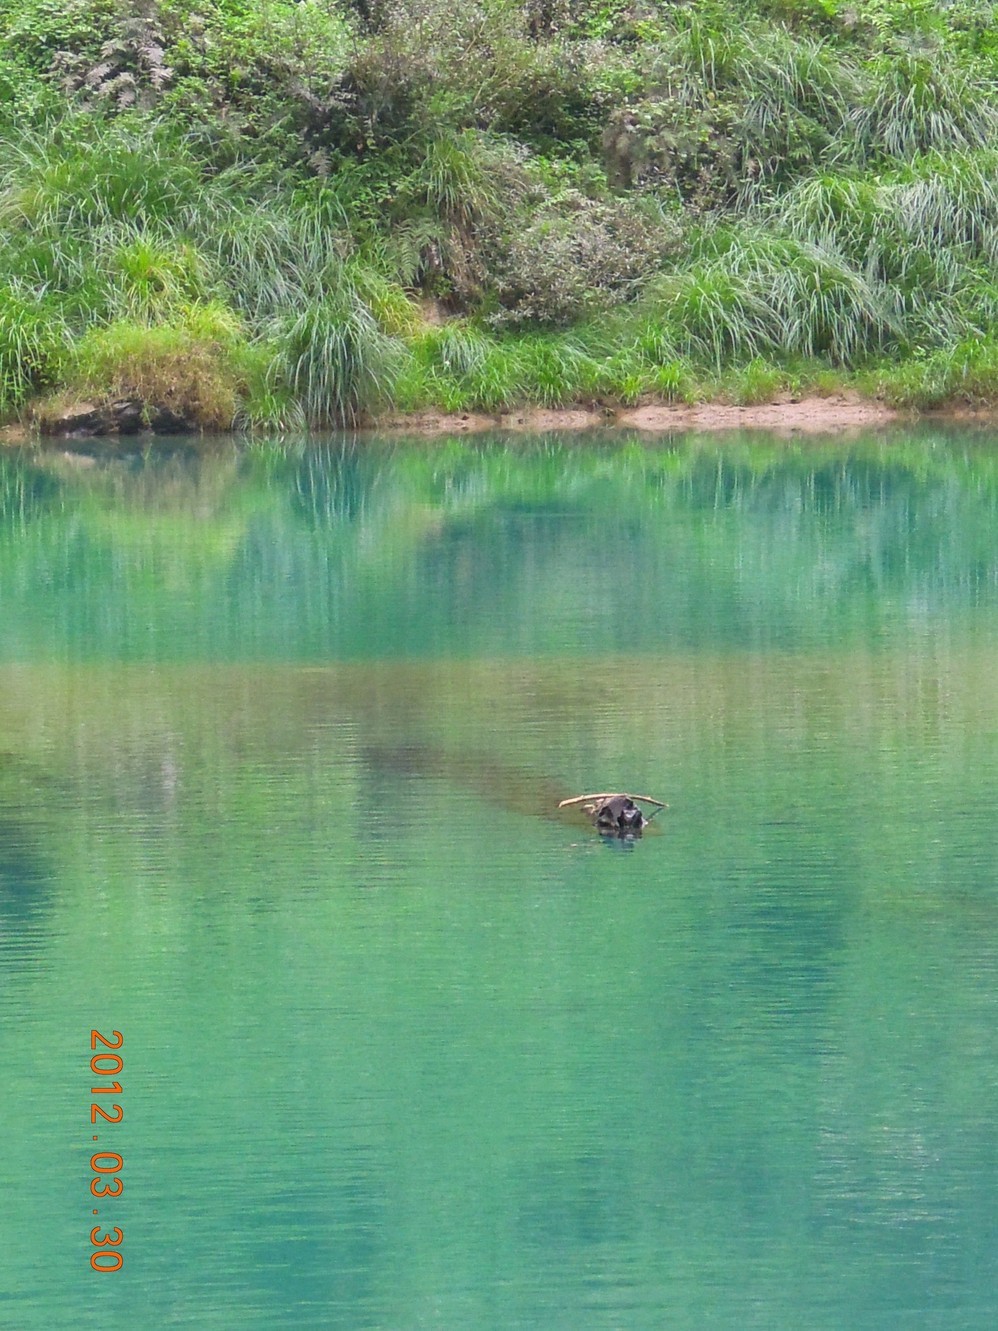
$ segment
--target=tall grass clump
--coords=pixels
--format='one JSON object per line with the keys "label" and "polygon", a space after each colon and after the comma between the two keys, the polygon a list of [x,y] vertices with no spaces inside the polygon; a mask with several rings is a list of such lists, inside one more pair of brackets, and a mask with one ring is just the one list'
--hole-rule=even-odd
{"label": "tall grass clump", "polygon": [[737,196],[742,206],[757,200],[802,171],[819,164],[848,129],[851,108],[862,87],[862,75],[856,63],[825,39],[790,33],[778,25],[752,26],[747,34],[737,72],[737,92],[742,108],[736,122],[742,174]]}
{"label": "tall grass clump", "polygon": [[718,369],[726,363],[772,354],[827,357],[834,363],[848,365],[897,338],[900,329],[890,293],[873,283],[830,244],[800,240],[759,225],[740,228],[714,227],[706,230],[697,244],[697,257],[689,266],[661,278],[649,288],[645,307],[670,330],[673,343],[682,354]]}
{"label": "tall grass clump", "polygon": [[826,40],[742,15],[734,22],[731,14],[704,6],[674,10],[674,27],[661,35],[642,94],[612,113],[605,141],[618,175],[633,183],[668,181],[692,208],[744,207],[763,198],[809,168],[815,167],[847,135],[851,113],[863,86],[862,66],[853,54]]}
{"label": "tall grass clump", "polygon": [[349,422],[389,400],[405,354],[401,343],[382,332],[369,308],[354,292],[334,291],[322,300],[276,322],[274,333],[278,345],[282,379],[292,392],[308,425]]}
{"label": "tall grass clump", "polygon": [[202,172],[181,141],[167,127],[139,114],[112,120],[78,111],[40,128],[6,133],[0,143],[0,221],[4,226],[45,232],[57,228],[70,231],[124,221],[136,224],[176,219],[196,208],[204,192]]}
{"label": "tall grass clump", "polygon": [[851,365],[900,336],[900,327],[892,293],[872,281],[831,243],[798,241],[759,229],[743,228],[730,238],[732,244],[718,257],[762,296],[769,312],[771,348],[789,355],[813,356],[827,355],[834,364]]}
{"label": "tall grass clump", "polygon": [[346,221],[334,195],[325,190],[317,195],[284,197],[269,189],[251,203],[241,192],[248,184],[235,173],[221,182],[221,188],[210,191],[212,215],[201,220],[197,235],[199,247],[230,287],[232,301],[246,318],[257,323],[322,299],[325,290],[342,285],[345,263],[354,246]]}
{"label": "tall grass clump", "polygon": [[468,383],[468,378],[482,367],[490,354],[492,343],[486,334],[464,320],[457,319],[436,325],[422,325],[408,339],[408,353],[395,384],[395,402],[403,411],[431,408],[454,412],[471,409],[472,404]]}
{"label": "tall grass clump", "polygon": [[911,245],[927,249],[947,248],[960,251],[962,257],[981,259],[993,265],[998,259],[998,151],[990,147],[964,152],[930,153],[914,160],[894,173],[883,177],[883,188],[890,211],[895,220],[895,233],[900,232]]}
{"label": "tall grass clump", "polygon": [[961,151],[987,146],[998,129],[998,84],[993,67],[976,61],[970,64],[953,58],[952,52],[940,48],[925,50],[900,50],[883,54],[872,62],[870,88],[851,114],[849,132],[839,147],[843,157],[911,159],[927,152]]}
{"label": "tall grass clump", "polygon": [[798,184],[770,208],[767,224],[803,245],[814,243],[835,249],[867,283],[894,303],[900,344],[913,348],[940,345],[986,331],[998,312],[993,272],[998,255],[998,153],[993,149],[977,149],[965,152],[928,153],[890,171],[860,176],[826,173]]}
{"label": "tall grass clump", "polygon": [[787,386],[788,376],[784,370],[760,357],[756,357],[746,364],[728,372],[721,385],[723,394],[737,405],[748,406],[771,402]]}
{"label": "tall grass clump", "polygon": [[497,144],[491,144],[477,131],[465,130],[457,133],[439,132],[426,143],[420,160],[411,173],[399,183],[395,204],[405,213],[424,208],[442,221],[466,234],[477,225],[506,211],[509,201],[504,192],[503,172],[499,168],[503,162],[502,148]]}
{"label": "tall grass clump", "polygon": [[205,261],[191,242],[160,237],[141,229],[129,228],[123,232],[109,237],[106,244],[98,244],[98,257],[103,267],[117,312],[135,318],[154,319],[168,317],[173,310],[209,299],[209,284]]}
{"label": "tall grass clump", "polygon": [[993,406],[998,404],[998,342],[992,334],[972,337],[927,355],[897,363],[878,367],[869,376],[874,390],[892,406],[917,410],[931,409],[956,401],[975,406]]}
{"label": "tall grass clump", "polygon": [[57,306],[49,299],[39,300],[4,283],[0,288],[0,413],[6,413],[21,406],[31,394],[51,384],[57,377],[68,344],[68,334]]}
{"label": "tall grass clump", "polygon": [[599,380],[599,364],[569,335],[534,335],[519,339],[516,348],[520,391],[524,400],[552,408],[579,401],[595,395]]}
{"label": "tall grass clump", "polygon": [[507,225],[528,193],[528,182],[520,154],[503,140],[474,129],[450,130],[443,126],[411,149],[415,162],[399,161],[399,177],[392,182],[387,213],[390,224],[390,245],[399,278],[447,300],[453,308],[467,310],[479,302],[487,284],[485,251],[490,240]]}

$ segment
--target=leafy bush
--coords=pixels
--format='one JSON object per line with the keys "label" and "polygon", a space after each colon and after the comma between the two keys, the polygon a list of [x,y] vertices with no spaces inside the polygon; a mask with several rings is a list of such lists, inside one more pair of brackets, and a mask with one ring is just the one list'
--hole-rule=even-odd
{"label": "leafy bush", "polygon": [[[408,281],[449,300],[458,308],[466,309],[481,298],[486,280],[483,241],[508,224],[529,190],[522,163],[503,141],[487,137],[475,131],[435,135],[426,143],[415,167],[398,182],[388,207],[389,216],[399,222],[396,234],[397,258]],[[401,254],[407,243],[411,253],[407,263]]]}
{"label": "leafy bush", "polygon": [[202,0],[194,7],[182,0],[161,5],[164,39],[164,58],[172,72],[162,97],[165,111],[185,126],[209,157],[236,161],[248,155],[281,163],[324,168],[323,138],[330,115],[342,116],[341,84],[350,59],[351,29],[336,5],[318,0],[251,0],[235,6],[223,0]]}
{"label": "leafy bush", "polygon": [[69,51],[98,60],[101,45],[122,15],[120,5],[114,0],[0,0],[0,48],[8,51],[30,70],[40,74],[48,73],[58,52]]}
{"label": "leafy bush", "polygon": [[634,296],[645,279],[660,266],[666,255],[678,247],[679,226],[664,215],[652,216],[625,199],[599,203],[571,190],[537,210],[531,223],[515,233],[498,237],[488,263],[500,309],[489,317],[496,327],[534,325],[565,326]]}

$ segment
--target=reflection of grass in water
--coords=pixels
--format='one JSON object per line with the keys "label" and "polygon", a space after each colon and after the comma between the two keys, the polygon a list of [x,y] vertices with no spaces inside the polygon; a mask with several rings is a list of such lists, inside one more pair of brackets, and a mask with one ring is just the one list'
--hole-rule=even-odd
{"label": "reflection of grass in water", "polygon": [[196,503],[203,511],[206,495],[216,504],[226,492],[253,485],[275,492],[283,481],[291,480],[316,519],[342,516],[342,508],[309,498],[356,491],[355,506],[372,515],[381,500],[483,504],[518,497],[563,497],[577,504],[610,506],[622,488],[632,501],[645,490],[650,501],[659,499],[663,481],[697,482],[705,458],[710,458],[714,475],[739,473],[755,481],[802,482],[802,498],[814,473],[834,468],[847,487],[856,464],[879,471],[877,488],[909,478],[922,484],[949,481],[972,494],[998,487],[998,460],[984,438],[924,428],[851,441],[844,452],[841,437],[786,440],[761,431],[728,431],[722,437],[684,433],[667,439],[638,432],[615,431],[587,435],[582,448],[576,435],[551,433],[528,439],[506,436],[380,439],[300,445],[297,441],[258,441],[246,450],[210,442],[193,469],[159,463],[105,460],[99,469],[70,468],[59,455],[36,455],[30,463],[0,458],[0,517],[17,512],[29,485],[35,487],[37,509],[57,492],[47,477],[56,477],[65,497],[80,491],[104,496],[109,503],[181,509]]}
{"label": "reflection of grass in water", "polygon": [[21,641],[40,657],[63,649],[164,657],[247,653],[279,660],[288,652],[313,660],[390,654],[489,655],[508,645],[511,655],[646,647],[656,650],[770,642],[802,648],[831,639],[830,618],[864,641],[873,614],[893,641],[910,630],[912,618],[971,614],[987,584],[998,505],[998,460],[991,449],[926,432],[843,447],[819,441],[788,444],[755,434],[659,441],[611,434],[586,443],[551,435],[533,441],[363,442],[240,452],[229,443],[192,461],[105,461],[79,468],[56,454],[4,465],[1,475],[7,515],[0,536],[8,642]]}
{"label": "reflection of grass in water", "polygon": [[4,457],[0,452],[0,523],[5,528],[16,531],[26,522],[59,507],[61,487],[59,481],[49,468],[23,456]]}
{"label": "reflection of grass in water", "polygon": [[238,455],[231,448],[222,456],[167,458],[136,466],[133,460],[76,461],[60,453],[39,456],[30,463],[0,463],[0,521],[12,526],[30,516],[38,533],[48,518],[50,535],[58,542],[64,533],[67,510],[73,510],[86,537],[134,569],[141,567],[153,587],[161,580],[172,587],[185,582],[196,566],[228,566],[240,547],[252,516],[270,503],[266,494],[243,483]]}

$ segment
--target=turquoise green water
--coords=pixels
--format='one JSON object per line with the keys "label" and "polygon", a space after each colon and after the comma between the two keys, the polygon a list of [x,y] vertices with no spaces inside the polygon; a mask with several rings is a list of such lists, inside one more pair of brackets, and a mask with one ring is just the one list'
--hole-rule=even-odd
{"label": "turquoise green water", "polygon": [[[106,459],[0,455],[0,1186],[0,1326],[15,1328],[363,1328],[804,1331],[988,1328],[998,1324],[998,836],[998,440],[929,432],[789,445],[766,437],[315,442],[308,448],[209,446],[205,454]],[[671,804],[637,845],[607,845],[556,801],[587,789],[644,791]],[[123,1033],[121,1095],[92,1096],[90,1029]],[[93,1224],[122,1229],[123,1269],[100,1275],[89,1266]],[[94,1150],[121,1155],[121,1198],[90,1195]],[[90,1124],[92,1102],[122,1104],[123,1122]]]}

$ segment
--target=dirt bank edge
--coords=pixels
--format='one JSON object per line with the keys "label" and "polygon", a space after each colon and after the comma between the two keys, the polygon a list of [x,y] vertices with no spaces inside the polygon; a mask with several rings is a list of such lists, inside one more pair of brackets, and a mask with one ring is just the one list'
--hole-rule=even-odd
{"label": "dirt bank edge", "polygon": [[629,408],[595,409],[573,407],[560,409],[527,408],[493,415],[481,413],[388,413],[365,422],[365,430],[430,435],[441,433],[475,433],[493,430],[532,432],[557,430],[580,431],[615,427],[651,432],[757,429],[792,435],[825,433],[838,430],[875,427],[908,418],[907,414],[856,394],[844,393],[826,397],[787,398],[746,407],[713,402],[690,404],[652,403]]}
{"label": "dirt bank edge", "polygon": [[[780,398],[773,401],[743,406],[712,402],[690,404],[650,402],[628,408],[570,407],[555,409],[531,407],[500,413],[389,412],[366,418],[358,427],[362,433],[386,433],[422,436],[469,434],[497,431],[529,433],[551,431],[582,432],[617,428],[649,433],[692,432],[714,432],[753,429],[791,437],[875,429],[895,422],[928,419],[996,426],[998,415],[994,408],[973,409],[955,406],[922,414],[894,409],[882,403],[848,391],[822,397]],[[23,446],[39,439],[33,426],[12,423],[0,428],[0,446]],[[70,435],[53,435],[52,443],[74,438]]]}

